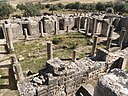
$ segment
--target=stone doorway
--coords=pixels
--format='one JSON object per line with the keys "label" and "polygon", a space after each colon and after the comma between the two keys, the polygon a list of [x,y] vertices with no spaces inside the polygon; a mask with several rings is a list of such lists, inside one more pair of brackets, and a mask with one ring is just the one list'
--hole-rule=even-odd
{"label": "stone doorway", "polygon": [[23,34],[24,36],[25,34],[24,30],[26,27],[28,35],[31,35],[30,26],[30,24],[22,24]]}
{"label": "stone doorway", "polygon": [[64,30],[64,19],[60,19],[59,22],[59,30]]}

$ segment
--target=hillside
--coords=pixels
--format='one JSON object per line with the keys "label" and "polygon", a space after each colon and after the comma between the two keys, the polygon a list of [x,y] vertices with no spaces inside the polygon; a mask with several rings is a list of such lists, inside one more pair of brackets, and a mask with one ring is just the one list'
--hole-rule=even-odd
{"label": "hillside", "polygon": [[10,0],[9,3],[14,6],[15,6],[19,3],[31,2],[35,2],[36,4],[36,2],[49,3],[65,3],[63,4],[74,2],[78,2],[78,1],[82,3],[90,3],[103,2],[107,2],[111,1],[115,2],[118,1],[122,1],[120,0]]}

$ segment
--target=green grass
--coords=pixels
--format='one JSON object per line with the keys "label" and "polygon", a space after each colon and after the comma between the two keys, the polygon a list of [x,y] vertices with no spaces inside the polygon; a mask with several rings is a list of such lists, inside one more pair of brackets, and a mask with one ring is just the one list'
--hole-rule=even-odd
{"label": "green grass", "polygon": [[[60,38],[63,40],[57,44],[53,44],[53,48],[56,50],[53,50],[54,54],[53,54],[55,59],[57,56],[58,58],[63,59],[71,59],[72,57],[73,50],[78,49],[81,47],[85,47],[89,45],[90,45],[90,43],[89,38],[84,38],[86,37],[82,34],[77,32],[73,33],[71,33],[68,35],[66,34],[53,36],[49,37],[45,37],[37,40],[29,41],[25,41],[27,42],[22,41],[17,43],[14,43],[15,51],[15,52],[17,56],[22,55],[24,58],[24,60],[20,61],[24,74],[27,70],[30,70],[34,72],[35,73],[37,73],[40,69],[44,68],[45,64],[47,60],[47,55],[45,54],[47,54],[46,50],[47,46],[46,41],[51,41],[55,38]],[[81,52],[76,53],[78,54],[78,58],[83,58],[90,49],[82,49]],[[65,48],[62,47],[65,46]],[[60,49],[57,49],[58,48]]]}

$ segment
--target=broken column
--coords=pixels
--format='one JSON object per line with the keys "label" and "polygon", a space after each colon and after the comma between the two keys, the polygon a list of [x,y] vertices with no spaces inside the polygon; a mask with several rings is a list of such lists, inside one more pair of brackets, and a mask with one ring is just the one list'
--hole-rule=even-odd
{"label": "broken column", "polygon": [[12,40],[12,28],[8,27],[7,29],[6,27],[6,34],[7,38],[6,36],[8,47],[9,45],[9,51],[12,52],[14,51],[14,48]]}
{"label": "broken column", "polygon": [[120,48],[122,48],[123,44],[125,38],[126,32],[125,28],[123,27],[121,31],[121,34],[120,35],[118,45],[119,43]]}
{"label": "broken column", "polygon": [[32,31],[31,28],[32,30],[31,25],[29,22],[28,25],[29,34],[32,35]]}
{"label": "broken column", "polygon": [[47,45],[47,58],[48,60],[53,59],[53,51],[52,46],[52,42],[48,42]]}
{"label": "broken column", "polygon": [[91,37],[93,37],[96,31],[97,24],[96,26],[97,23],[95,22],[97,21],[96,18],[93,18],[93,29],[91,35]]}
{"label": "broken column", "polygon": [[107,39],[107,44],[106,48],[109,52],[110,47],[111,47],[112,35],[114,27],[115,26],[110,26],[110,28]]}
{"label": "broken column", "polygon": [[67,26],[66,31],[67,35],[69,32],[69,26]]}
{"label": "broken column", "polygon": [[44,22],[40,21],[40,27],[41,37],[44,37],[43,27],[43,23]]}
{"label": "broken column", "polygon": [[72,61],[75,62],[76,61],[76,57],[77,53],[76,50],[73,50],[73,54]]}
{"label": "broken column", "polygon": [[102,21],[101,34],[103,36],[108,36],[110,26],[109,21],[110,20],[104,20]]}
{"label": "broken column", "polygon": [[98,37],[99,36],[95,35],[94,38],[92,49],[91,54],[91,56],[94,56],[96,50]]}
{"label": "broken column", "polygon": [[79,33],[80,29],[80,25],[81,17],[78,17],[77,21],[78,19],[77,24],[77,30]]}
{"label": "broken column", "polygon": [[85,36],[86,35],[89,33],[90,23],[90,18],[87,18],[86,30]]}
{"label": "broken column", "polygon": [[21,66],[18,61],[16,55],[12,56],[11,59],[13,61],[11,61],[14,67],[16,75],[18,81],[24,80],[24,77]]}
{"label": "broken column", "polygon": [[25,40],[28,40],[28,35],[27,28],[24,28],[24,30]]}
{"label": "broken column", "polygon": [[57,22],[55,20],[54,27],[54,35],[57,35]]}

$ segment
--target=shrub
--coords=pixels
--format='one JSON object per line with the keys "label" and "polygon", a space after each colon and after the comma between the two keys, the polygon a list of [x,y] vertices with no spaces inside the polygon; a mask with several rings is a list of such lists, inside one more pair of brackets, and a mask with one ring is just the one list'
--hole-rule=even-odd
{"label": "shrub", "polygon": [[62,42],[62,38],[54,38],[52,41],[53,44],[58,44]]}
{"label": "shrub", "polygon": [[40,15],[41,5],[40,4],[26,3],[24,4],[18,4],[17,7],[18,9],[23,10],[24,10],[24,11],[23,15],[26,16],[39,16]]}
{"label": "shrub", "polygon": [[4,3],[0,3],[0,15],[1,19],[8,18],[10,14],[12,14],[15,10],[10,4]]}
{"label": "shrub", "polygon": [[104,3],[98,2],[96,5],[96,10],[101,11],[105,11],[105,7],[106,8]]}
{"label": "shrub", "polygon": [[71,49],[75,49],[76,48],[78,44],[76,43],[68,43],[67,45],[68,47],[66,48]]}

